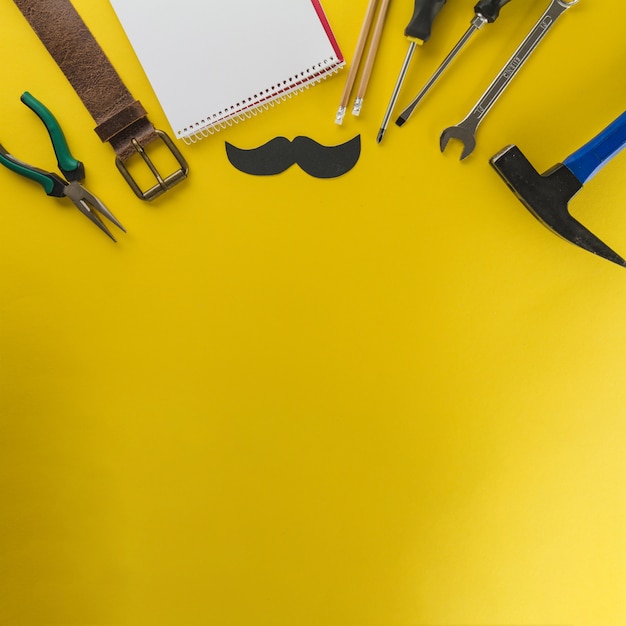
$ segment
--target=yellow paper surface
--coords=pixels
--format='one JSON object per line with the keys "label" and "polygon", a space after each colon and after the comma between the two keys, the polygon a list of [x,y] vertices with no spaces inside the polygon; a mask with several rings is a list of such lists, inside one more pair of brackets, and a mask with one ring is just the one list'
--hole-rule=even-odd
{"label": "yellow paper surface", "polygon": [[[506,144],[516,143],[540,172],[561,161],[622,113],[626,100],[623,2],[583,0],[560,18],[478,129],[476,152],[461,164],[458,144],[439,152],[439,133],[464,117],[541,14],[548,2],[510,2],[498,21],[479,32],[403,129],[392,126],[380,147],[374,140],[408,45],[402,34],[413,7],[393,2],[361,116],[333,124],[347,71],[260,115],[192,146],[179,145],[190,165],[189,180],[150,205],[137,200],[114,167],[114,154],[92,131],[95,123],[12,2],[4,8],[0,142],[16,156],[50,170],[56,165],[44,128],[18,98],[27,89],[56,113],[74,154],[86,163],[86,186],[103,200],[129,231],[113,244],[68,203],[46,197],[40,187],[1,167],[0,448],[0,623],[4,625],[213,626],[622,625],[626,623],[626,380],[626,272],[564,241],[540,225],[505,186],[487,161]],[[296,166],[275,177],[253,177],[237,171],[226,159],[224,141],[249,149],[278,136],[306,135],[327,146],[345,142],[360,133],[362,157],[350,173],[332,180],[313,179]],[[622,153],[591,181],[569,205],[573,214],[615,250],[626,256],[626,158]],[[108,1],[75,0],[75,5],[156,127],[171,130]],[[435,22],[432,40],[417,50],[397,106],[408,104],[473,18],[472,3],[449,2]],[[366,8],[365,2],[324,1],[324,7],[349,64]]]}

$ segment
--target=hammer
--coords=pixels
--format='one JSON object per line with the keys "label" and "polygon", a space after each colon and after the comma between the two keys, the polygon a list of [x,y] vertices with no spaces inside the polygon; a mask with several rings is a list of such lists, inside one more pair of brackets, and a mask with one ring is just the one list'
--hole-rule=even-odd
{"label": "hammer", "polygon": [[568,203],[593,176],[626,145],[626,110],[599,134],[581,148],[565,159],[562,163],[558,163],[543,174],[539,174],[516,145],[508,145],[490,159],[490,163],[530,212],[551,231],[572,243],[590,252],[622,266],[626,267],[626,261],[571,215],[568,209]]}

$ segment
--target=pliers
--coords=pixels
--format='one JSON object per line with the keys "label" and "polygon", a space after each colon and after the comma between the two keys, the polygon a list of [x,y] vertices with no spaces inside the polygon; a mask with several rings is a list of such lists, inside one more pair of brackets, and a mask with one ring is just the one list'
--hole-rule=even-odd
{"label": "pliers", "polygon": [[70,198],[79,211],[88,218],[114,241],[115,239],[100,217],[97,212],[101,214],[123,231],[126,232],[122,225],[100,200],[82,186],[79,181],[83,180],[85,176],[85,168],[83,163],[72,156],[63,132],[58,122],[52,113],[40,102],[29,93],[25,91],[19,99],[38,116],[47,128],[57,160],[57,164],[65,179],[53,172],[49,172],[30,165],[14,157],[0,144],[0,163],[11,170],[42,185],[47,195],[61,198],[66,197]]}

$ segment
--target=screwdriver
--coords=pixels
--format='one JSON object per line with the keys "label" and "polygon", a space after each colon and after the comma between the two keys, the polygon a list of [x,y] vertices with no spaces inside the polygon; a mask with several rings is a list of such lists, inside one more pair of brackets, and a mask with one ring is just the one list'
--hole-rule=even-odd
{"label": "screwdriver", "polygon": [[397,126],[402,126],[409,118],[419,103],[439,78],[448,66],[454,59],[473,34],[479,30],[487,23],[492,23],[498,18],[501,8],[511,0],[479,0],[474,9],[475,15],[469,28],[422,89],[410,104],[401,114],[396,121]]}
{"label": "screwdriver", "polygon": [[409,38],[409,48],[403,64],[377,137],[377,143],[381,142],[385,133],[387,126],[417,45],[422,44],[430,39],[433,21],[447,0],[415,0],[414,13],[409,23],[404,32],[405,37]]}

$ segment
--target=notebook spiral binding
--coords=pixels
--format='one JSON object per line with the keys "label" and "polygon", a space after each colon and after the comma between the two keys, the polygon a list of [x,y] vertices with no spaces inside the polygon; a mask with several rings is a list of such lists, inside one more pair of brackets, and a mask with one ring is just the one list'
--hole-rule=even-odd
{"label": "notebook spiral binding", "polygon": [[292,79],[285,81],[291,84],[283,89],[281,93],[273,93],[267,101],[258,103],[252,107],[212,121],[208,120],[202,120],[193,125],[198,129],[183,137],[183,133],[189,133],[190,127],[177,132],[188,146],[196,143],[224,129],[256,116],[264,111],[268,110],[300,93],[321,82],[339,71],[346,63],[333,58],[334,65],[327,66],[320,72],[308,74],[303,72],[304,79],[299,81]]}

